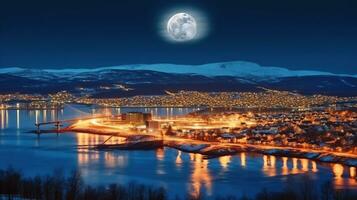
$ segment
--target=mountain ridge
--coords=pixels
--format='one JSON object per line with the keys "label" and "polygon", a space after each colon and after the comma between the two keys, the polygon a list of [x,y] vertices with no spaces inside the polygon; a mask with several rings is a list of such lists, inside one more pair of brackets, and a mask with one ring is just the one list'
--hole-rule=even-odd
{"label": "mountain ridge", "polygon": [[357,96],[357,75],[353,75],[335,74],[328,72],[301,70],[289,70],[284,68],[274,67],[264,67],[254,63],[238,61],[232,62],[213,63],[201,65],[148,64],[127,65],[89,69],[41,69],[7,68],[0,69],[0,93],[4,94],[17,92],[22,93],[37,93],[46,94],[64,90],[77,94],[90,95],[98,97],[117,97],[141,95],[161,95],[168,91],[192,90],[206,92],[258,92],[264,88],[278,90],[290,91],[308,95],[317,94],[343,96]]}
{"label": "mountain ridge", "polygon": [[329,72],[310,70],[292,70],[280,67],[262,66],[256,63],[243,61],[231,61],[229,62],[221,62],[196,65],[184,65],[164,63],[160,64],[139,64],[123,65],[103,67],[93,68],[76,68],[54,69],[33,69],[14,67],[4,68],[0,69],[0,73],[12,74],[30,78],[30,76],[36,76],[36,74],[63,77],[69,77],[87,73],[98,73],[113,70],[131,70],[135,71],[144,70],[161,72],[165,73],[182,74],[192,74],[201,75],[209,77],[220,76],[227,76],[252,78],[257,80],[262,79],[270,79],[286,77],[316,76],[329,76],[352,77],[357,78],[357,75],[343,74],[337,74]]}

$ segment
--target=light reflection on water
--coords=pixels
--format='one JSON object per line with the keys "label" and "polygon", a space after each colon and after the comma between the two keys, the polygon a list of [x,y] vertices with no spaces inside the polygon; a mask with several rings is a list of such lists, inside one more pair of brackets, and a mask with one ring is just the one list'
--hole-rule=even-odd
{"label": "light reflection on water", "polygon": [[243,151],[240,155],[241,166],[244,167],[246,166],[246,153],[244,152]]}
{"label": "light reflection on water", "polygon": [[356,168],[355,167],[351,167],[349,168],[350,172],[350,176],[351,178],[355,178],[356,176]]}
{"label": "light reflection on water", "polygon": [[1,129],[5,129],[7,126],[5,122],[7,121],[8,117],[7,112],[6,114],[5,110],[1,110],[0,113],[0,127]]}
{"label": "light reflection on water", "polygon": [[[220,170],[231,173],[235,172],[229,168],[235,168],[235,165],[241,165],[242,169],[247,168],[249,171],[250,165],[246,163],[250,160],[256,161],[256,159],[261,159],[261,165],[260,167],[264,176],[268,177],[289,176],[287,175],[310,173],[317,173],[319,165],[314,161],[301,158],[278,157],[270,155],[255,156],[255,158],[251,158],[249,153],[242,153],[232,156],[223,156],[218,158]],[[205,191],[206,194],[212,194],[212,188],[214,185],[214,177],[215,172],[211,172],[210,163],[210,159],[204,159],[202,155],[193,153],[185,153],[178,150],[172,161],[177,169],[179,170],[183,168],[183,166],[189,165],[192,169],[189,182],[188,190],[192,196],[199,196],[200,192]],[[333,182],[335,186],[339,188],[347,186],[352,187],[357,186],[356,175],[356,169],[353,167],[348,167],[338,164],[325,164],[324,166],[329,166],[333,175]],[[110,152],[104,152],[104,162],[107,167],[123,167],[128,160],[121,155],[117,156]],[[102,141],[98,136],[86,134],[87,135],[83,138],[80,133],[76,138],[82,138],[77,141],[85,144]],[[96,156],[87,157],[90,153],[85,154],[78,154],[78,159],[79,165],[84,164],[88,164],[88,159],[98,160],[100,154],[95,154]],[[166,149],[158,149],[154,152],[158,161],[164,161]],[[164,175],[168,173],[164,167],[160,166],[156,168],[156,173],[160,175]],[[184,159],[187,154],[189,159]]]}
{"label": "light reflection on water", "polygon": [[[19,160],[22,154],[8,158],[9,145],[4,150],[0,151],[0,159],[8,161],[0,164],[0,168],[6,167],[10,164],[21,166],[26,165],[29,170],[35,171],[51,160],[56,166],[60,164],[66,166],[72,163],[83,170],[84,178],[90,181],[120,181],[126,176],[125,180],[135,177],[141,181],[158,184],[162,184],[168,188],[175,187],[179,190],[182,186],[194,196],[198,195],[203,191],[208,194],[226,190],[233,192],[237,190],[237,184],[241,188],[258,187],[261,180],[268,181],[271,185],[284,183],[282,177],[291,177],[302,174],[311,174],[318,180],[331,180],[336,187],[357,187],[356,176],[356,168],[343,166],[338,164],[322,164],[311,160],[305,159],[252,154],[243,152],[233,156],[226,156],[210,160],[204,159],[202,155],[190,153],[190,154],[171,149],[158,149],[154,151],[110,151],[106,152],[89,150],[84,147],[74,152],[67,145],[93,145],[103,143],[109,137],[83,133],[73,134],[67,134],[58,136],[52,135],[44,135],[39,138],[26,132],[34,129],[34,123],[38,122],[72,118],[83,116],[87,113],[97,113],[103,110],[75,106],[75,107],[58,111],[54,110],[33,110],[29,111],[23,110],[0,110],[0,146],[9,144],[16,154],[18,146],[24,146],[35,153],[44,152],[44,160],[40,157],[31,158],[32,154]],[[105,112],[116,114],[129,111],[141,111],[150,112],[156,115],[169,117],[190,112],[193,109],[185,108],[174,109],[160,108],[140,108],[136,110],[132,108],[105,109]],[[122,142],[124,138],[114,137],[105,142],[109,144],[117,144]],[[67,162],[55,163],[59,155],[63,156]],[[33,167],[28,165],[28,161],[39,163]],[[54,152],[50,149],[55,147],[60,150]],[[61,155],[67,151],[71,151],[66,155]],[[12,134],[17,137],[12,138]]]}
{"label": "light reflection on water", "polygon": [[208,166],[209,160],[207,159],[203,159],[203,156],[199,154],[192,154],[191,152],[192,156],[190,156],[191,165],[193,169],[191,176],[191,184],[189,187],[191,195],[195,197],[199,197],[203,187],[208,195],[211,195],[212,191],[212,178],[209,171]]}
{"label": "light reflection on water", "polygon": [[183,161],[181,157],[182,152],[180,151],[179,150],[175,161],[176,165],[176,167],[180,167],[181,166]]}
{"label": "light reflection on water", "polygon": [[[272,155],[264,155],[259,157],[262,161],[261,169],[266,177],[272,177],[282,175],[300,174],[310,172],[315,173],[319,170],[316,161],[300,158],[277,157]],[[193,196],[198,196],[203,189],[208,194],[212,193],[213,179],[210,172],[209,165],[210,160],[204,159],[202,155],[199,154],[189,153],[189,162],[184,163],[183,154],[188,154],[178,151],[174,161],[176,168],[181,168],[184,164],[189,164],[192,169],[190,180],[191,185],[187,188]],[[78,161],[79,165],[85,165],[95,161],[103,160],[105,166],[112,168],[117,167],[121,167],[126,166],[127,158],[122,155],[117,155],[110,152],[104,152],[104,154],[95,153],[86,151],[83,153],[78,153]],[[352,186],[356,186],[356,180],[352,178],[356,177],[356,169],[353,167],[348,168],[350,178],[346,179],[344,172],[347,168],[339,164],[332,164],[331,167],[334,178],[333,179],[334,186],[340,186],[346,184]],[[234,165],[234,161],[240,161],[241,166],[250,168],[246,165],[247,159],[247,153],[243,152],[235,156],[223,156],[218,158],[219,165],[221,170],[225,171],[229,170],[230,166]],[[81,133],[76,135],[78,145],[91,145],[100,144],[107,139],[108,136],[103,136]],[[155,150],[156,159],[159,161],[165,161],[165,149],[160,149]],[[166,169],[160,166],[156,170],[157,174],[165,174],[167,173]],[[110,143],[116,143],[118,140],[112,139],[107,142]],[[233,157],[239,157],[239,160],[233,160]],[[101,154],[104,158],[100,158]]]}
{"label": "light reflection on water", "polygon": [[229,164],[231,161],[231,156],[227,155],[228,156],[222,156],[218,158],[221,166],[223,169],[227,169]]}
{"label": "light reflection on water", "polygon": [[[193,153],[185,153],[178,150],[172,161],[177,169],[180,170],[183,166],[188,165],[192,168],[188,190],[192,196],[199,196],[201,191],[205,191],[206,194],[211,194],[214,183],[214,179],[211,172],[209,159],[204,159],[202,155]],[[293,175],[293,174],[316,173],[319,171],[316,161],[300,158],[279,157],[271,155],[258,155],[253,159],[261,159],[261,166],[260,166],[264,176],[269,177],[275,177]],[[324,164],[324,167],[329,166],[333,175],[333,182],[336,187],[339,188],[346,186],[357,187],[356,174],[356,167],[346,167],[340,164]],[[221,170],[226,172],[235,173],[230,168],[238,164],[242,167],[242,169],[251,167],[247,163],[251,158],[249,153],[242,153],[232,156],[223,156],[218,158],[218,162]],[[107,167],[123,167],[128,160],[121,155],[117,156],[111,152],[104,152],[104,162]],[[78,134],[77,137],[78,144],[99,144],[105,139],[104,136],[99,136],[88,134]],[[79,164],[88,164],[89,159],[95,160],[99,160],[98,154],[84,154],[78,153],[78,160]],[[165,153],[167,150],[159,148],[155,152],[155,156],[158,161],[165,161]],[[166,174],[168,173],[164,167],[158,166],[156,170],[156,174]],[[188,155],[189,160],[184,159]]]}
{"label": "light reflection on water", "polygon": [[[308,160],[309,159],[299,158],[277,157],[272,155],[268,156],[269,155],[263,155],[263,164],[264,162],[262,169],[265,175],[268,176],[286,175],[302,173],[311,172],[315,173],[318,171],[316,161]],[[281,164],[280,170],[276,163],[278,159]]]}
{"label": "light reflection on water", "polygon": [[162,159],[163,161],[165,157],[164,150],[165,149],[159,148],[156,150],[156,158],[161,161]]}

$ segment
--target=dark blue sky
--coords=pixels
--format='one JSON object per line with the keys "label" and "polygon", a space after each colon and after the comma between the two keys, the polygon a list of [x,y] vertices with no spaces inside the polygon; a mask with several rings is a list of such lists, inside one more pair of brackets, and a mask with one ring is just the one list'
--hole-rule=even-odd
{"label": "dark blue sky", "polygon": [[[90,67],[140,63],[171,63],[196,64],[234,60],[242,60],[255,62],[263,65],[284,67],[292,69],[305,69],[357,74],[357,2],[353,0],[287,0],[283,1],[273,0],[266,1],[260,0],[193,0],[189,1],[161,0],[72,1],[40,1],[34,0],[28,1],[6,0],[0,2],[0,67],[9,67],[13,66],[39,68]],[[206,15],[210,28],[210,32],[207,37],[195,43],[181,44],[168,43],[160,36],[158,25],[164,14],[178,7],[189,7],[200,11]]]}

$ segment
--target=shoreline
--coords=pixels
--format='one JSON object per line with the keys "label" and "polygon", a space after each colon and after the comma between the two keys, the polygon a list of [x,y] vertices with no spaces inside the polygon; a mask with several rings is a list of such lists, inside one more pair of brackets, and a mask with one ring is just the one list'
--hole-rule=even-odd
{"label": "shoreline", "polygon": [[[102,150],[148,150],[166,147],[173,148],[188,153],[197,153],[203,155],[207,159],[209,159],[229,155],[233,155],[244,152],[251,153],[256,153],[266,155],[272,155],[280,157],[301,158],[327,163],[333,163],[340,164],[351,167],[357,167],[357,155],[352,157],[340,155],[336,155],[340,153],[338,153],[315,150],[310,151],[297,148],[287,147],[279,147],[248,144],[223,143],[209,142],[187,139],[170,137],[166,136],[164,140],[152,135],[140,135],[136,136],[130,135],[132,136],[126,136],[127,141],[119,144],[102,144],[94,145],[91,149]],[[108,132],[105,130],[64,128],[59,133],[61,134],[70,132],[77,133],[84,133],[111,136],[115,132]],[[49,130],[43,133],[56,133],[56,131],[51,131]],[[120,137],[126,137],[122,135],[117,135]]]}
{"label": "shoreline", "polygon": [[151,138],[151,137],[146,138],[144,137],[142,141],[140,140],[130,140],[126,142],[118,144],[101,144],[95,145],[90,149],[99,150],[151,150],[165,147],[172,148],[188,153],[197,153],[203,155],[205,159],[210,159],[219,157],[223,156],[234,155],[245,152],[248,153],[255,153],[263,155],[272,155],[280,157],[299,158],[307,159],[317,161],[323,163],[332,163],[341,164],[350,167],[357,167],[357,158],[346,157],[334,155],[330,153],[320,152],[309,152],[298,150],[284,149],[274,148],[264,149],[257,147],[253,147],[251,146],[247,147],[243,145],[233,145],[217,144],[201,143],[203,144],[184,143],[173,141],[164,141],[160,139]]}
{"label": "shoreline", "polygon": [[264,155],[272,155],[280,157],[298,158],[302,158],[316,161],[324,163],[333,163],[340,164],[351,167],[357,167],[357,158],[346,157],[334,155],[330,153],[318,152],[309,152],[298,150],[284,149],[274,148],[264,149],[256,147],[251,147],[224,145],[225,144],[219,145],[212,145],[208,144],[204,145],[194,145],[174,144],[172,143],[168,145],[166,144],[167,147],[174,148],[184,152],[191,153],[198,153],[204,155],[208,159],[222,156],[231,155],[235,155],[242,152],[251,153],[256,153]]}

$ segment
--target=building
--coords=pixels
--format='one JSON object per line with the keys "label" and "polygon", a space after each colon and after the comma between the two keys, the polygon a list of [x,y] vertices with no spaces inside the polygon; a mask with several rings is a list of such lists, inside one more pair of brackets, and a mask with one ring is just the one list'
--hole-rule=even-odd
{"label": "building", "polygon": [[144,124],[152,119],[152,117],[151,113],[134,112],[130,112],[126,113],[123,113],[122,116],[123,121],[127,122],[128,123],[144,123]]}
{"label": "building", "polygon": [[146,127],[151,130],[157,130],[161,129],[161,123],[158,121],[148,120],[150,121],[146,121]]}

